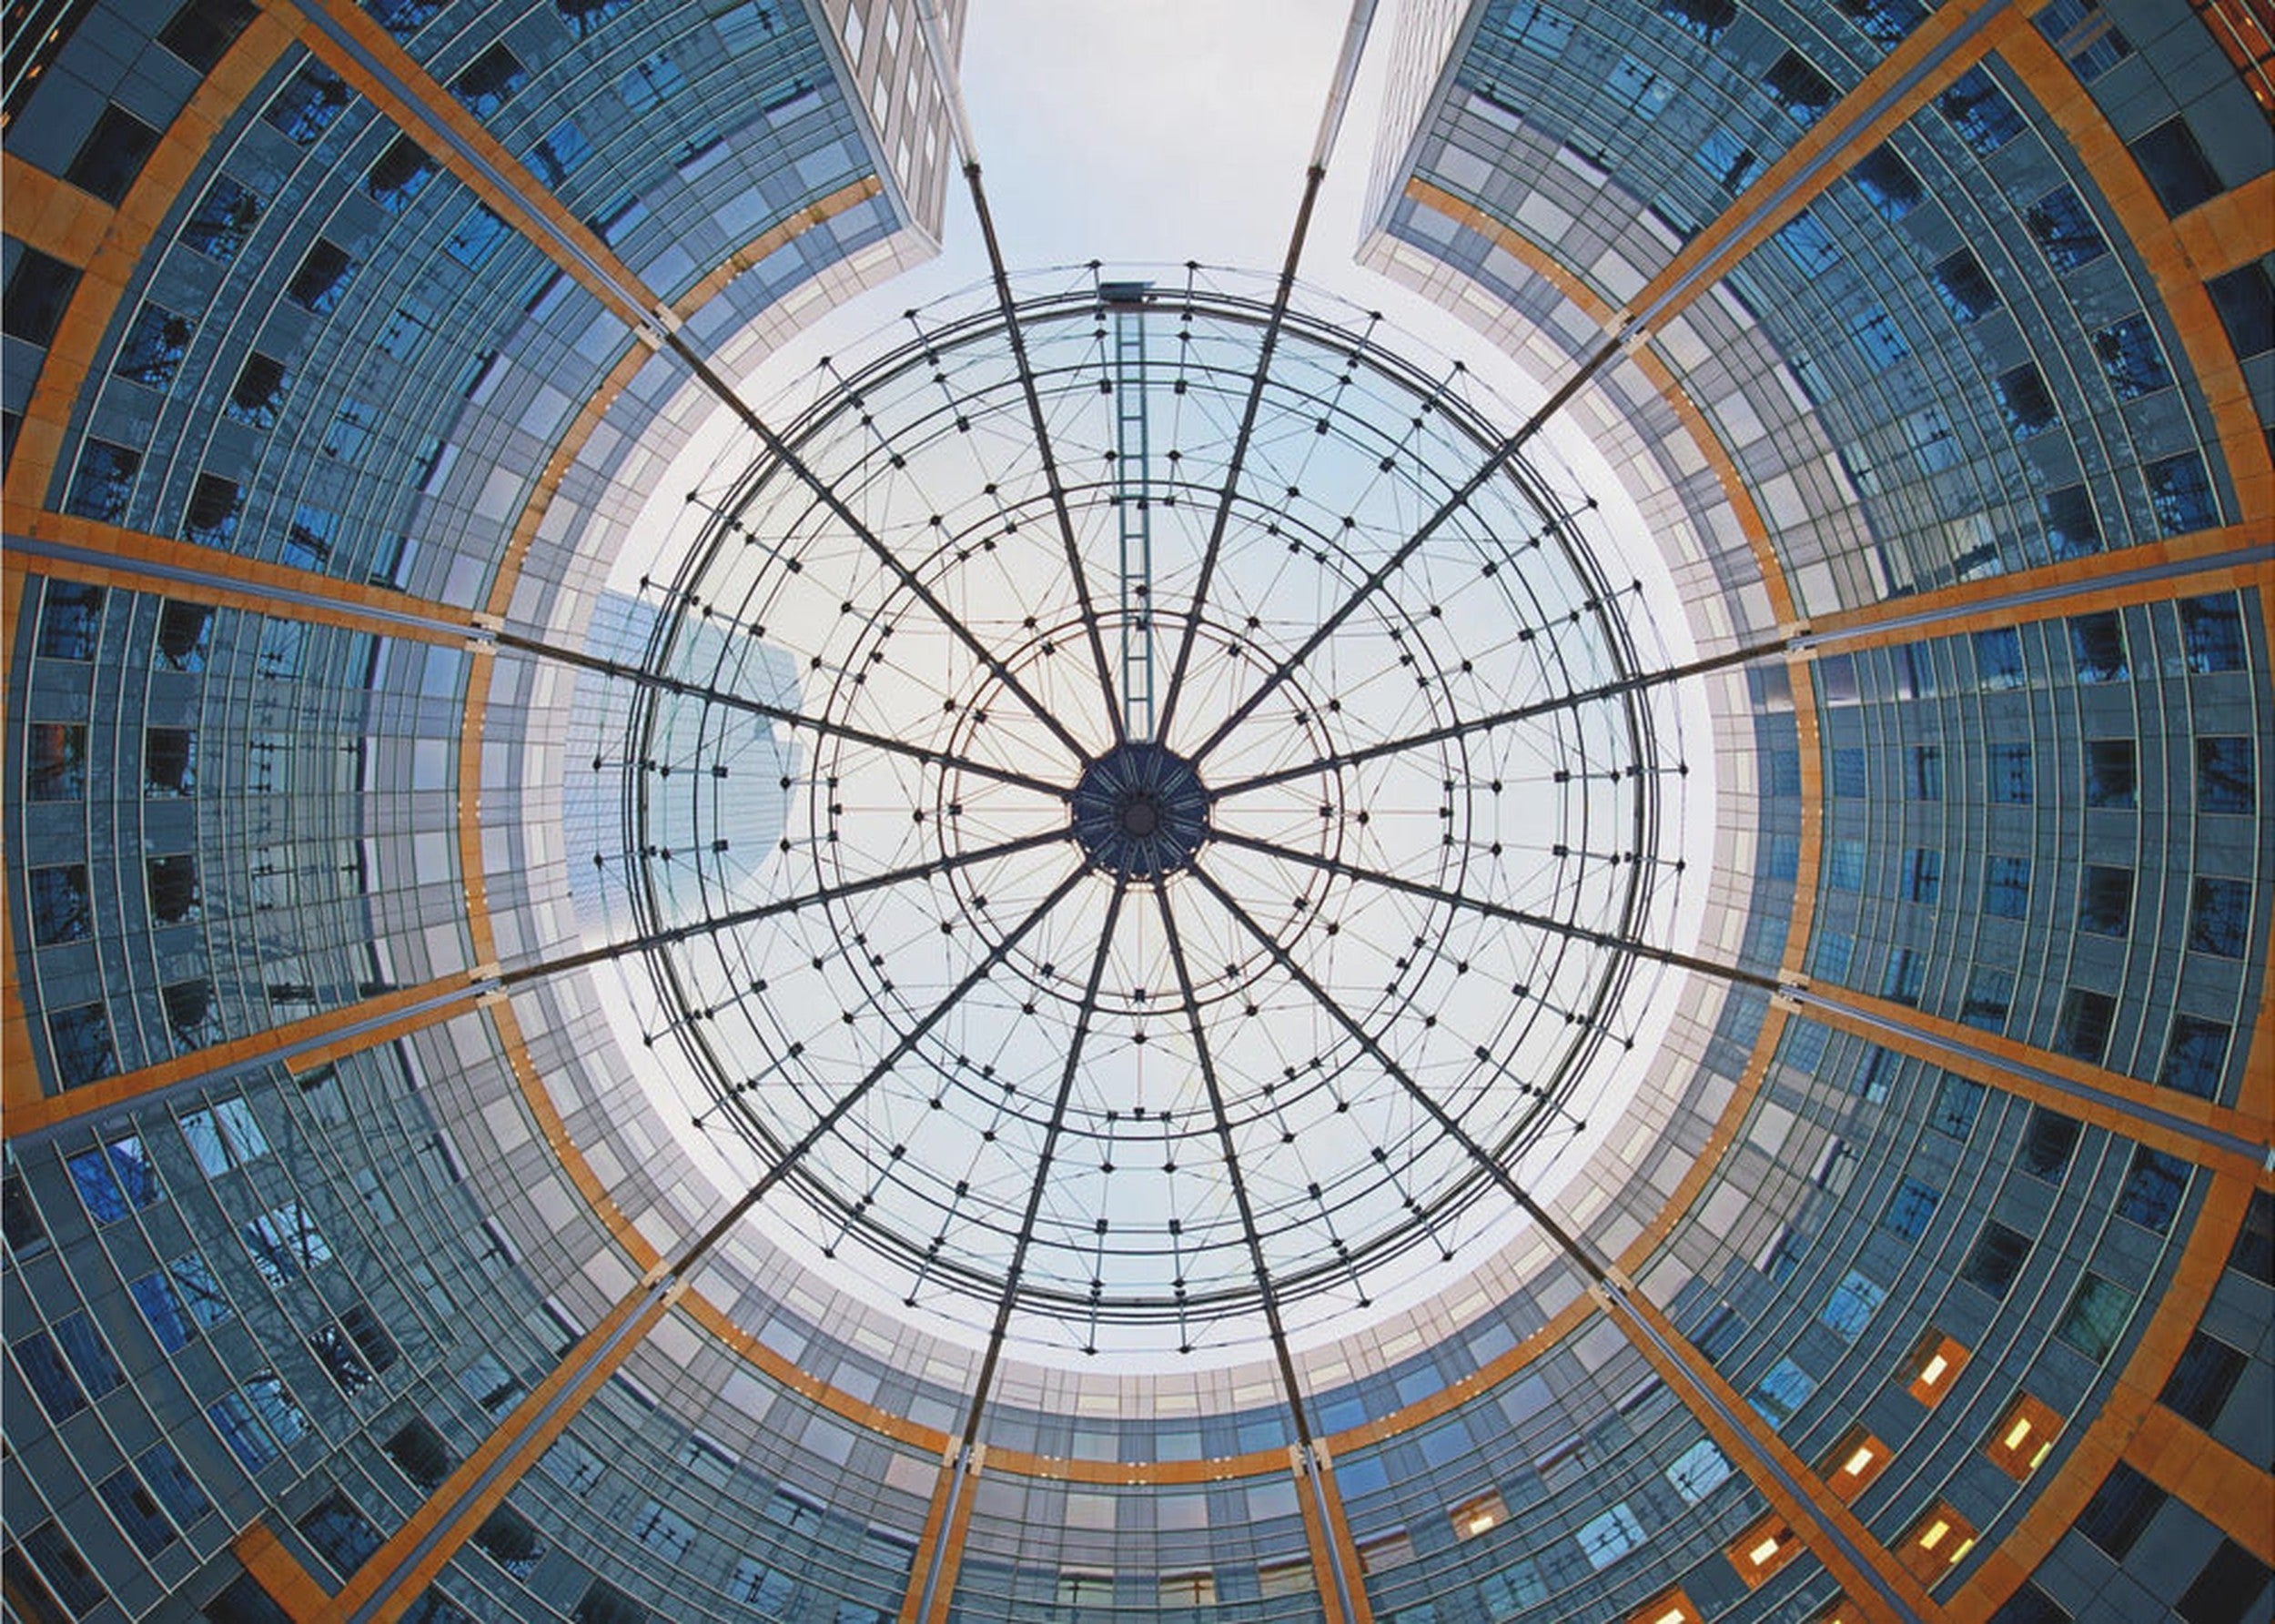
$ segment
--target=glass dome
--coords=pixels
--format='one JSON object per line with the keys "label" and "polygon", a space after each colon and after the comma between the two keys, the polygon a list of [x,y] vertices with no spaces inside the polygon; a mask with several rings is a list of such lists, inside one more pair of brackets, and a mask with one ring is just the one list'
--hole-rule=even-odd
{"label": "glass dome", "polygon": [[696,1127],[770,1191],[764,1214],[919,1305],[1058,1348],[1216,1346],[1363,1307],[1512,1219],[1497,1169],[1572,1139],[1632,1026],[1635,954],[1684,865],[1663,825],[1662,781],[1685,772],[1678,741],[1636,691],[1643,587],[1561,465],[1537,463],[1458,363],[1425,369],[1373,316],[1312,298],[1273,332],[1266,290],[1235,277],[1103,283],[1088,274],[1030,278],[1009,328],[996,306],[911,312],[915,337],[848,371],[765,453],[692,494],[703,519],[641,654],[644,690],[623,747],[623,836],[650,973],[676,1044],[704,1085]]}

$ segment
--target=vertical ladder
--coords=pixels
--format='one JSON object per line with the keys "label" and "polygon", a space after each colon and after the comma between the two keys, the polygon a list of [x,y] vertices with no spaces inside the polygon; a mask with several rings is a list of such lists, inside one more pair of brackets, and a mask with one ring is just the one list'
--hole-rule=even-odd
{"label": "vertical ladder", "polygon": [[1114,397],[1116,404],[1116,508],[1118,514],[1121,614],[1120,662],[1123,709],[1127,735],[1133,741],[1150,741],[1154,735],[1155,706],[1151,613],[1152,563],[1145,316],[1142,301],[1147,284],[1107,284],[1102,290],[1114,308]]}

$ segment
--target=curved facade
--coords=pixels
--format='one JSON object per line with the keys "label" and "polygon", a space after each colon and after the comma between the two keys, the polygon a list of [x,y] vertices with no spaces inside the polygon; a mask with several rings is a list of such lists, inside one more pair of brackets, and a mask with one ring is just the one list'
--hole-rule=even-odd
{"label": "curved facade", "polygon": [[[2240,6],[2136,4],[1420,3],[1373,42],[1393,65],[1360,258],[1454,311],[1543,380],[1607,455],[1664,556],[1647,692],[1704,696],[1687,910],[1636,935],[1663,1002],[1633,1087],[1536,1219],[1484,1235],[1399,1301],[1261,1347],[1113,1367],[956,1335],[754,1219],[710,1232],[733,1196],[688,1149],[620,1040],[592,944],[632,929],[613,799],[646,764],[615,757],[661,604],[607,592],[608,564],[713,395],[820,308],[932,250],[953,166],[913,5],[132,4],[97,0],[15,27],[6,66],[5,1335],[7,1607],[24,1618],[1279,1619],[2266,1619],[2270,1603],[2270,534],[2275,374],[2270,40]],[[801,813],[734,802],[731,833]]]}

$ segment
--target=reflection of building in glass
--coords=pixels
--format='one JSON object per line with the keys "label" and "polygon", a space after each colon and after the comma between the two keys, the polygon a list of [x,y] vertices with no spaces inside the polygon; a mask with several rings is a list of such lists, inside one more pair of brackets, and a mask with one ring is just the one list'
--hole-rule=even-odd
{"label": "reflection of building in glass", "polygon": [[[1666,555],[1641,563],[1663,634],[1628,651],[1565,633],[1574,690],[1637,681],[1619,724],[1552,736],[1521,812],[1451,816],[1465,838],[1583,806],[1596,840],[1556,840],[1525,872],[1471,867],[1414,911],[1297,907],[1297,859],[1257,857],[1285,893],[1273,943],[1208,911],[1201,883],[1232,837],[1341,839],[1356,802],[1249,827],[1154,759],[1041,719],[1152,619],[1149,691],[1170,704],[1206,477],[1173,519],[1169,452],[1226,468],[1251,325],[1166,401],[1127,387],[1127,289],[1062,291],[1072,512],[1113,558],[1141,444],[1155,574],[1087,615],[1051,562],[1051,496],[1008,429],[975,464],[1024,504],[1016,544],[864,467],[862,423],[804,444],[886,547],[802,497],[692,569],[694,595],[611,596],[610,570],[638,509],[711,409],[700,366],[739,379],[781,337],[932,248],[953,177],[913,2],[192,0],[147,15],[112,0],[13,19],[5,67],[5,1517],[7,1608],[25,1618],[1685,1619],[2265,1618],[2270,1404],[2270,104],[2265,25],[2244,7],[2057,0],[2038,6],[1779,0],[1424,1],[1372,49],[1392,64],[1362,258],[1454,311],[1551,384],[1597,440]],[[1265,1223],[1220,1205],[1192,1218],[1251,1319],[1205,1353],[1086,1358],[1082,1226],[1111,1237],[1096,1138],[1055,1163],[1026,1227],[1049,1307],[982,1353],[1011,1226],[952,1235],[960,1316],[912,1288],[937,1215],[1016,1213],[1070,1041],[1022,1051],[1036,1005],[1107,1012],[1094,1080],[1133,1092],[1151,986],[1080,982],[1095,963],[1178,977],[1165,933],[1117,959],[1097,945],[1117,863],[1215,931],[1196,982],[1258,997],[1228,1099],[1402,1058],[1455,1128],[1514,1105],[1443,1034],[1475,1019],[1460,965],[1504,969],[1555,916],[1669,1005],[1540,1210],[1468,1235],[1444,1268],[1289,1336],[1261,1332],[1258,1281],[1410,1223],[1379,1167],[1421,1139],[1334,1141],[1356,1153],[1307,1188],[1259,1153]],[[1551,669],[1532,645],[1466,647],[1511,523],[1395,577],[1365,635],[1289,679],[1338,721],[1262,739],[1247,778],[1407,745],[1487,703],[1456,665],[1409,709],[1371,690],[1461,624],[1461,659]],[[1307,532],[1286,574],[1248,553],[1221,600],[1244,610],[1197,658],[1204,710],[1228,717],[1264,666],[1323,623],[1410,511],[1237,491]],[[610,1000],[651,1000],[675,1065],[706,1044],[784,1196],[709,1239],[721,1192],[625,1056]],[[1052,838],[1089,912],[1019,939],[981,859],[890,889],[890,866],[932,861],[915,817],[960,772],[996,842],[1049,822],[1053,795],[1089,821]],[[1289,344],[1259,469],[1380,432],[1397,469],[1394,356],[1343,368],[1330,333]],[[955,442],[925,359],[873,412],[895,447]],[[1017,554],[1037,625],[924,538],[958,526]],[[1349,866],[1416,885],[1442,846],[1385,834]],[[1375,1003],[1293,995],[1286,962],[1388,989]],[[1005,967],[987,999],[915,1031],[965,968]],[[1020,423],[1001,349],[974,351],[997,426]],[[1578,573],[1533,607],[1621,625]],[[1399,795],[1492,782],[1477,761],[1389,782]],[[1604,1053],[1644,1028],[1632,1001],[1571,1044]],[[880,1056],[879,1112],[828,1118]],[[1647,809],[1692,796],[1693,859]],[[1450,490],[1475,470],[1418,457],[1399,477]],[[948,652],[945,610],[994,620]]]}
{"label": "reflection of building in glass", "polygon": [[[697,841],[727,840],[754,852],[773,852],[784,835],[787,798],[780,780],[804,776],[798,749],[762,720],[734,732],[735,761],[724,775],[705,771],[701,801],[710,829],[699,830],[660,818],[641,840],[627,841],[625,800],[628,760],[644,691],[630,677],[662,655],[650,651],[660,620],[654,605],[632,596],[606,591],[596,600],[583,635],[583,652],[607,666],[579,673],[561,747],[561,822],[569,882],[580,930],[594,943],[632,935],[638,930],[628,893],[626,851],[651,845],[661,865],[666,850],[692,862]],[[786,652],[759,642],[734,653],[748,663],[737,668],[743,691],[772,705],[794,711],[798,704],[797,683]],[[672,632],[682,642],[667,656],[680,669],[697,673],[715,673],[731,654],[729,636],[698,618],[677,621]]]}

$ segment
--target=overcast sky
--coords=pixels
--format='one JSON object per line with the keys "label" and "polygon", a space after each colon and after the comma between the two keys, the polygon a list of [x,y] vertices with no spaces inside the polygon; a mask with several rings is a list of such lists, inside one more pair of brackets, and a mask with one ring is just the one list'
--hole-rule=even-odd
{"label": "overcast sky", "polygon": [[[1100,260],[1114,267],[1205,264],[1276,271],[1283,257],[1350,11],[1339,0],[970,0],[960,77],[1006,260],[1015,270]],[[1300,270],[1306,282],[1357,300],[1446,348],[1476,348],[1475,341],[1421,301],[1352,263],[1377,132],[1378,91],[1400,0],[1382,0]],[[904,308],[973,287],[989,269],[960,176],[949,188],[941,257],[830,314],[806,341],[789,344],[779,359],[794,371],[812,354],[889,324]],[[761,400],[782,368],[769,364],[753,383]]]}

